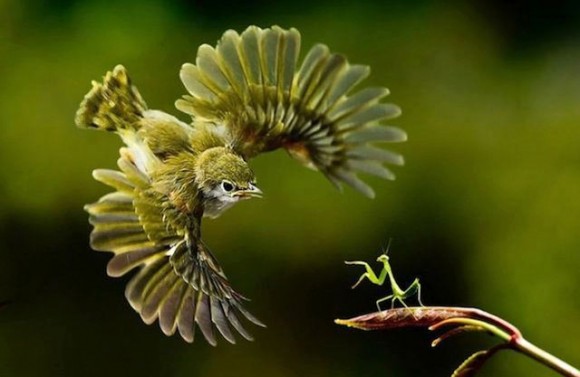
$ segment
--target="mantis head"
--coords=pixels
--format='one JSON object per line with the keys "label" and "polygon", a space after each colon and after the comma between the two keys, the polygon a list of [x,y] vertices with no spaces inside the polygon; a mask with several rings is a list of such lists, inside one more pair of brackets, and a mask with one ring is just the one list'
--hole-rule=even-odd
{"label": "mantis head", "polygon": [[387,263],[389,262],[389,258],[386,254],[386,253],[381,255],[377,258],[377,262]]}

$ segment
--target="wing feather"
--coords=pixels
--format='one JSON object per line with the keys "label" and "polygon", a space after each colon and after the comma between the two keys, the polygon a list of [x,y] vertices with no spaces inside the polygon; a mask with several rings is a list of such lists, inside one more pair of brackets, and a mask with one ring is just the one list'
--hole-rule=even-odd
{"label": "wing feather", "polygon": [[345,141],[351,144],[363,144],[369,142],[380,142],[401,141],[405,141],[406,135],[398,128],[386,126],[375,126],[359,130],[355,132],[345,134]]}
{"label": "wing feather", "polygon": [[344,56],[330,52],[327,46],[318,43],[308,51],[301,65],[297,70],[301,36],[296,29],[285,30],[276,26],[265,30],[252,26],[240,34],[230,30],[225,33],[215,48],[205,44],[199,48],[196,65],[186,64],[182,67],[181,77],[189,94],[176,102],[177,108],[191,115],[194,120],[204,120],[227,128],[227,137],[234,149],[246,158],[279,148],[285,148],[289,153],[307,166],[319,170],[334,184],[346,183],[369,197],[375,193],[356,175],[361,172],[393,180],[395,175],[381,164],[402,165],[402,156],[371,146],[376,142],[401,142],[406,140],[406,132],[391,126],[383,126],[382,122],[400,115],[399,106],[381,101],[390,92],[385,88],[366,88],[352,94],[351,90],[369,75],[370,70],[367,66],[350,64]]}
{"label": "wing feather", "polygon": [[222,301],[222,305],[224,306],[224,313],[225,313],[230,324],[247,340],[252,341],[253,337],[246,331],[237,317],[234,311],[229,305],[226,301]]}
{"label": "wing feather", "polygon": [[208,82],[200,72],[198,67],[189,63],[187,63],[182,66],[180,73],[180,77],[186,88],[195,98],[205,98],[210,101],[217,99],[216,93],[218,91],[212,83]]}
{"label": "wing feather", "polygon": [[352,159],[354,160],[349,160],[348,165],[351,169],[380,177],[385,179],[392,180],[394,179],[394,174],[388,169],[379,163],[375,161],[366,161],[356,160]]}
{"label": "wing feather", "polygon": [[228,321],[222,306],[221,301],[214,296],[210,296],[211,310],[212,315],[211,318],[216,327],[223,337],[231,343],[235,345],[235,338],[232,333],[228,325]]}
{"label": "wing feather", "polygon": [[337,122],[342,117],[350,115],[358,112],[370,105],[377,103],[381,99],[389,94],[388,88],[376,88],[372,87],[363,89],[360,91],[349,97],[336,102],[330,109],[327,114],[327,117],[330,122]]}
{"label": "wing feather", "polygon": [[387,162],[394,165],[403,165],[404,161],[403,157],[399,154],[386,150],[368,146],[358,146],[347,152],[347,156],[356,159],[376,161],[382,161]]}
{"label": "wing feather", "polygon": [[278,82],[277,72],[278,50],[278,46],[280,38],[279,31],[280,30],[272,29],[272,32],[263,34],[261,46],[261,54],[260,54],[265,88],[269,86],[276,86]]}
{"label": "wing feather", "polygon": [[188,285],[185,284],[178,278],[170,289],[165,300],[164,304],[161,308],[159,314],[159,321],[160,327],[165,335],[169,336],[175,333],[177,326],[177,316],[184,294],[187,289]]}
{"label": "wing feather", "polygon": [[291,29],[281,35],[284,39],[285,46],[279,50],[279,62],[282,62],[280,77],[282,78],[279,90],[284,93],[288,92],[291,95],[292,86],[295,75],[295,70],[298,59],[300,47],[300,36],[296,29]]}
{"label": "wing feather", "polygon": [[240,37],[236,32],[229,30],[223,37],[222,42],[218,47],[216,51],[218,56],[220,56],[220,60],[222,68],[226,74],[231,85],[242,99],[248,89],[246,79],[238,51],[238,47],[240,43]]}
{"label": "wing feather", "polygon": [[346,70],[342,74],[338,76],[331,89],[328,98],[328,103],[335,104],[338,100],[338,99],[348,92],[360,82],[368,76],[370,72],[370,68],[368,66],[358,65],[353,65],[351,66],[347,65]]}
{"label": "wing feather", "polygon": [[260,68],[260,48],[259,43],[261,30],[257,28],[248,29],[248,30],[240,36],[241,41],[240,50],[240,56],[245,75],[250,85],[258,86],[263,84],[262,72]]}
{"label": "wing feather", "polygon": [[130,252],[120,253],[113,256],[107,265],[107,274],[112,277],[119,277],[127,273],[133,269],[143,264],[147,261],[154,255],[159,254],[165,251],[167,247],[164,245],[157,245],[152,242],[148,242],[140,247],[134,248]]}
{"label": "wing feather", "polygon": [[224,73],[221,69],[218,62],[218,56],[216,50],[212,47],[208,45],[203,45],[199,47],[196,63],[199,68],[207,78],[207,82],[210,83],[213,89],[216,93],[223,93],[230,87],[230,83]]}
{"label": "wing feather", "polygon": [[197,295],[197,299],[195,317],[195,321],[203,334],[205,338],[211,345],[215,346],[217,343],[213,330],[211,319],[211,308],[209,302],[209,296],[205,294],[200,290]]}
{"label": "wing feather", "polygon": [[196,302],[194,299],[194,296],[197,292],[192,286],[186,286],[184,294],[179,311],[177,313],[177,327],[180,334],[186,341],[190,343],[194,341],[195,330],[194,319],[195,318]]}
{"label": "wing feather", "polygon": [[318,44],[311,49],[306,57],[304,62],[297,75],[297,98],[308,109],[309,104],[308,100],[311,93],[316,87],[316,82],[320,76],[322,71],[329,56],[329,50],[327,46],[320,44]]}

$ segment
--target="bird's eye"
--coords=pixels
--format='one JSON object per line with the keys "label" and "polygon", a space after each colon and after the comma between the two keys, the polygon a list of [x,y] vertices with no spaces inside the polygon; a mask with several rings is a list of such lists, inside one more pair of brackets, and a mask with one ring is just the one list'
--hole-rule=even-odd
{"label": "bird's eye", "polygon": [[233,184],[227,181],[224,181],[220,184],[222,185],[222,189],[226,192],[231,192],[234,188]]}

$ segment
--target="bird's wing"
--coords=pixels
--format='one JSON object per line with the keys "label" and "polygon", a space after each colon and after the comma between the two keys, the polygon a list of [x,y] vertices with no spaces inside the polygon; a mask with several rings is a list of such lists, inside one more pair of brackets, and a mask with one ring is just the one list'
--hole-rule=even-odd
{"label": "bird's wing", "polygon": [[246,158],[278,148],[285,148],[294,157],[308,166],[320,171],[337,186],[343,181],[371,198],[374,190],[357,177],[357,173],[364,172],[388,179],[394,179],[394,174],[382,164],[403,165],[402,155],[372,146],[373,142],[400,142],[406,140],[406,134],[398,128],[382,125],[382,121],[399,116],[400,110],[396,105],[380,102],[390,92],[385,88],[366,88],[351,95],[352,88],[369,74],[368,66],[350,65],[344,56],[330,52],[325,45],[315,45],[307,54],[299,69],[297,65],[300,46],[300,33],[295,29],[285,30],[275,26],[266,30],[251,26],[240,35],[231,30],[226,32],[216,46],[203,45],[199,48],[195,65],[187,63],[183,65],[180,76],[189,94],[176,102],[177,109],[191,115],[196,120],[215,124],[218,129],[225,126],[234,149]]}
{"label": "bird's wing", "polygon": [[[114,277],[122,276],[138,266],[139,270],[127,285],[125,294],[132,307],[139,313],[145,323],[152,324],[157,318],[162,331],[167,335],[172,335],[177,330],[186,341],[193,342],[195,322],[209,343],[215,345],[214,327],[231,343],[236,342],[230,325],[248,340],[253,339],[239,321],[240,315],[258,325],[264,325],[243,308],[244,297],[233,290],[215,258],[202,241],[183,232],[179,232],[164,219],[169,211],[177,209],[167,207],[169,202],[160,199],[151,188],[149,179],[136,165],[130,150],[123,148],[118,163],[120,171],[100,169],[94,171],[94,178],[117,190],[102,197],[98,202],[86,206],[94,229],[91,234],[91,246],[96,250],[114,252],[114,257],[108,262],[107,273]],[[190,222],[189,227],[199,226],[200,217],[190,216],[185,219]]]}

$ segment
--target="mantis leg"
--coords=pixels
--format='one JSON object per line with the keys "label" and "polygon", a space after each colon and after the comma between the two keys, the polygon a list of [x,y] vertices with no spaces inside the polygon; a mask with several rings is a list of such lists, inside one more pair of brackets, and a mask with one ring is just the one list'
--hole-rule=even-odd
{"label": "mantis leg", "polygon": [[361,265],[365,267],[366,271],[367,272],[363,273],[356,283],[351,287],[354,289],[364,280],[365,276],[368,280],[377,285],[381,285],[384,282],[386,275],[381,272],[381,274],[378,278],[370,266],[366,262],[358,261],[346,261],[345,264],[354,265]]}
{"label": "mantis leg", "polygon": [[421,284],[420,284],[418,279],[415,279],[411,285],[404,291],[400,297],[399,301],[403,303],[404,304],[402,300],[412,296],[412,295],[416,294],[420,306],[424,306],[421,300]]}
{"label": "mantis leg", "polygon": [[404,302],[404,298],[406,297],[394,297],[393,300],[393,304],[394,306],[394,301],[397,300],[406,308],[408,308],[408,305]]}
{"label": "mantis leg", "polygon": [[393,307],[394,301],[394,295],[391,295],[384,297],[376,301],[376,306],[377,304],[378,311],[382,311],[381,306],[380,308],[380,303],[388,300],[391,299],[391,308]]}
{"label": "mantis leg", "polygon": [[424,306],[421,300],[421,286],[418,280],[419,279],[415,279],[415,280],[417,283],[417,295],[418,303],[419,303],[421,307],[425,307]]}

